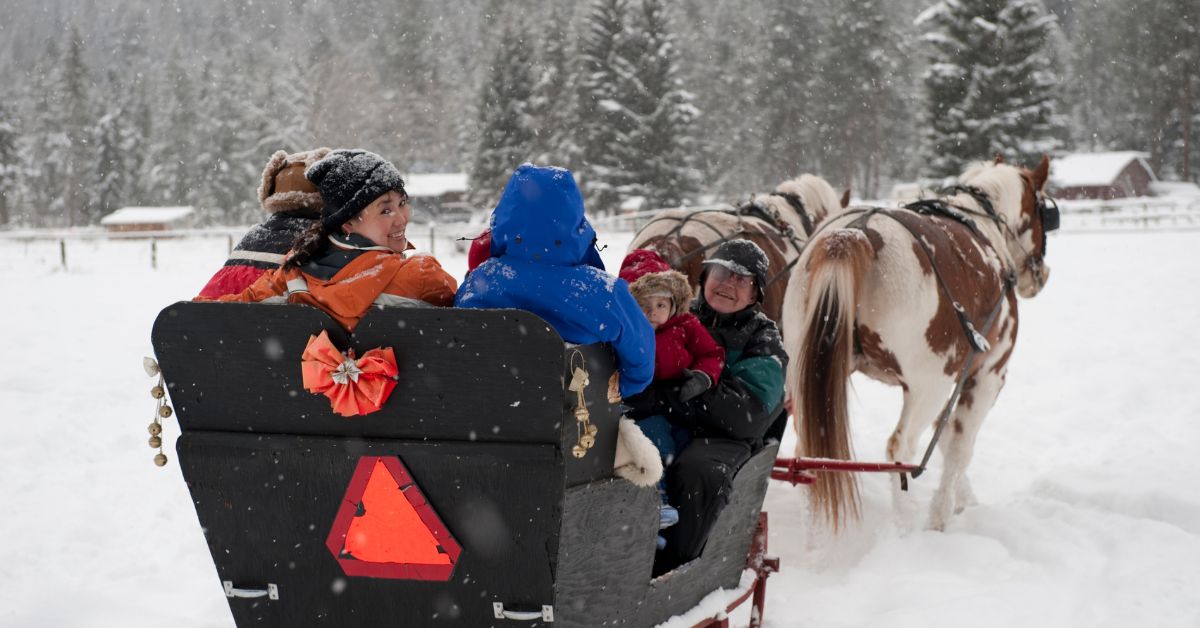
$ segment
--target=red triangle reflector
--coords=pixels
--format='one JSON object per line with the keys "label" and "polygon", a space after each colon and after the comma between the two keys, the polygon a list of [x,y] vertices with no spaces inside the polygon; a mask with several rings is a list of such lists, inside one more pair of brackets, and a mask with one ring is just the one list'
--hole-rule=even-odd
{"label": "red triangle reflector", "polygon": [[447,581],[461,552],[460,546],[443,524],[398,457],[365,456],[360,459],[351,479],[327,539],[327,546],[346,575],[382,578]]}

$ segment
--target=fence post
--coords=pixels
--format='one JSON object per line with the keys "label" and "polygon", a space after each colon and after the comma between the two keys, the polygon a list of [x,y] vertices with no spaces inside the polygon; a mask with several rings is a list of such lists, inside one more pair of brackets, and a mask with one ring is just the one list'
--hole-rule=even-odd
{"label": "fence post", "polygon": [[227,256],[231,255],[234,246],[232,234],[227,234]]}
{"label": "fence post", "polygon": [[157,270],[157,238],[151,238],[151,265],[152,269]]}
{"label": "fence post", "polygon": [[64,239],[60,239],[60,254],[61,266],[64,271],[68,271],[67,260],[67,253],[65,237]]}
{"label": "fence post", "polygon": [[429,238],[430,242],[429,249],[429,253],[431,256],[436,255],[435,248],[436,227],[434,223],[430,222],[430,229]]}

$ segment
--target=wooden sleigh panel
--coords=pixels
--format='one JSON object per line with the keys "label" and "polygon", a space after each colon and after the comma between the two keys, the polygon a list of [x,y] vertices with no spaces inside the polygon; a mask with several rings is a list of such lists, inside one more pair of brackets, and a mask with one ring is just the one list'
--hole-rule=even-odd
{"label": "wooden sleigh panel", "polygon": [[[759,451],[737,476],[733,495],[702,557],[666,576],[650,581],[659,500],[655,490],[612,477],[619,407],[606,399],[614,358],[607,345],[567,346],[540,318],[526,312],[437,309],[385,309],[371,312],[351,336],[320,311],[302,306],[179,303],[164,309],[156,322],[152,339],[183,433],[177,444],[178,457],[235,621],[240,626],[539,626],[652,625],[689,609],[713,589],[738,585],[776,448]],[[325,329],[339,349],[395,348],[400,381],[380,412],[349,418],[334,415],[326,398],[303,390],[299,360],[309,337]],[[419,564],[362,554],[350,541],[382,512],[402,514],[437,548]],[[578,395],[568,388],[574,366],[584,366],[590,382],[583,392],[597,441],[582,459],[571,454],[580,434],[575,415]],[[385,507],[365,496],[378,477],[394,500]]]}

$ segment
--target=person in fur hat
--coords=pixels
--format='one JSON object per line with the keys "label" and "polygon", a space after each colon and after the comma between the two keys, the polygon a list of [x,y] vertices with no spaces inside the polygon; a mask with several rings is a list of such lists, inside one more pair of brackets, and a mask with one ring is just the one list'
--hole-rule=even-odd
{"label": "person in fur hat", "polygon": [[295,241],[319,219],[323,203],[317,188],[304,177],[305,170],[328,154],[331,150],[323,147],[312,150],[290,154],[282,150],[276,151],[265,165],[257,192],[261,207],[270,214],[267,219],[251,228],[243,237],[224,264],[210,279],[198,296],[213,299],[242,292],[264,274],[280,266]]}
{"label": "person in fur hat", "polygon": [[[654,251],[639,249],[628,254],[623,261],[619,276],[628,282],[632,293],[655,332],[655,366],[654,381],[679,380],[680,397],[682,401],[691,400],[712,387],[718,380],[724,365],[724,349],[717,343],[695,315],[688,311],[692,291],[686,276],[672,268]],[[670,465],[678,453],[691,439],[691,430],[687,427],[672,425],[663,415],[654,415],[637,420],[637,425],[658,449],[664,468]],[[678,521],[678,513],[668,502],[664,485],[660,480],[659,489],[662,500],[659,526],[668,527]],[[660,550],[665,544],[665,537],[659,536]]]}
{"label": "person in fur hat", "polygon": [[263,276],[240,294],[221,296],[220,301],[257,302],[284,297],[288,303],[308,304],[326,312],[350,332],[372,306],[451,306],[457,286],[455,280],[429,255],[404,256],[409,247],[405,232],[412,212],[402,178],[394,166],[377,154],[362,150],[334,150],[304,171],[304,177],[318,189],[323,202],[320,219],[298,239],[281,267]]}

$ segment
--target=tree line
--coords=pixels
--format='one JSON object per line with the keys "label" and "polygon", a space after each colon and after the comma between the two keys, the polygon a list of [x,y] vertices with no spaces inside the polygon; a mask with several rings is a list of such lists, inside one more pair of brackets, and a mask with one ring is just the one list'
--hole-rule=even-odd
{"label": "tree line", "polygon": [[471,174],[472,202],[483,208],[496,199],[508,173],[524,160],[574,169],[591,211],[607,211],[633,196],[652,207],[737,198],[808,171],[866,197],[885,196],[892,182],[956,174],[966,162],[1002,153],[1012,161],[1031,163],[1040,153],[1079,150],[1143,150],[1161,177],[1196,180],[1200,133],[1200,20],[1194,0],[894,0],[763,0],[735,4],[716,0],[616,0],[503,2],[499,0],[363,0],[351,4],[294,0],[259,0],[255,3],[55,0],[32,4],[0,0],[7,19],[0,27],[0,226],[94,225],[103,214],[125,205],[194,205],[207,223],[247,223],[259,217],[254,190],[263,165],[273,150],[357,146],[381,152],[406,172],[464,171]]}

